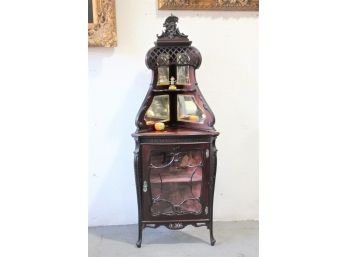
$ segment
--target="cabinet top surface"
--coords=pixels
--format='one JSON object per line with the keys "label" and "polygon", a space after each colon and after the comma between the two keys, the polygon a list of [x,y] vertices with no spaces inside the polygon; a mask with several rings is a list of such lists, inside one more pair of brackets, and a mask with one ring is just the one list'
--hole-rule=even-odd
{"label": "cabinet top surface", "polygon": [[210,136],[216,136],[220,133],[214,130],[198,130],[182,128],[168,128],[163,131],[152,131],[154,130],[148,131],[139,131],[132,134],[133,137],[156,137],[160,136],[164,137],[169,136],[205,136],[203,135]]}

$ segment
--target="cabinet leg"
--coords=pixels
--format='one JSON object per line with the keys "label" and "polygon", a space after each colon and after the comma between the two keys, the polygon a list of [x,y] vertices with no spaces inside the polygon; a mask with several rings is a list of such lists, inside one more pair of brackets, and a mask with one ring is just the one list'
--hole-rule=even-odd
{"label": "cabinet leg", "polygon": [[139,249],[141,247],[142,239],[142,225],[139,221],[138,230],[138,241],[137,241],[136,245]]}
{"label": "cabinet leg", "polygon": [[210,240],[211,246],[215,246],[214,245],[216,241],[213,235],[213,224],[212,220],[209,227],[210,233]]}

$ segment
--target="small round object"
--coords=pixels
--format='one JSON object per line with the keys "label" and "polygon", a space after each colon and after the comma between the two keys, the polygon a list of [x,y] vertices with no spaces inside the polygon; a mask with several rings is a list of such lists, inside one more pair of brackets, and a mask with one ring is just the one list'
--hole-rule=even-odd
{"label": "small round object", "polygon": [[155,123],[154,127],[156,131],[163,131],[165,127],[165,124],[161,122],[156,122],[158,123]]}

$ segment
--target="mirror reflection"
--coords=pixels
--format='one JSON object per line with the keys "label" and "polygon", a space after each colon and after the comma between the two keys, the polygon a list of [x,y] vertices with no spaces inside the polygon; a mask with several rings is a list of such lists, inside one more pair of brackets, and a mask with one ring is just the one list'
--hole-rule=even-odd
{"label": "mirror reflection", "polygon": [[190,84],[189,71],[189,67],[188,65],[190,60],[189,56],[185,53],[179,53],[176,55],[177,69],[177,84],[182,85],[186,85]]}
{"label": "mirror reflection", "polygon": [[189,66],[178,66],[177,69],[177,84],[182,85],[188,85],[190,84],[189,71]]}
{"label": "mirror reflection", "polygon": [[144,119],[145,119],[147,125],[152,125],[156,123],[157,122],[164,122],[169,121],[170,114],[169,111],[169,95],[156,95],[158,96],[154,96],[153,100],[145,115]]}
{"label": "mirror reflection", "polygon": [[167,54],[163,53],[159,55],[157,59],[158,71],[158,76],[157,85],[169,85],[169,66],[170,58],[169,54]]}
{"label": "mirror reflection", "polygon": [[203,172],[203,155],[201,150],[190,150],[176,153],[161,151],[152,151],[150,159],[150,184],[152,196],[152,201],[151,212],[153,216],[163,215],[190,214],[200,214],[202,210],[201,200],[201,196]]}
{"label": "mirror reflection", "polygon": [[204,113],[199,107],[196,102],[194,96],[190,95],[180,95],[180,93],[177,97],[177,103],[178,101],[177,108],[177,117],[178,121],[190,122],[195,123],[203,123],[206,117]]}
{"label": "mirror reflection", "polygon": [[158,78],[157,85],[168,85],[169,83],[169,67],[158,67]]}

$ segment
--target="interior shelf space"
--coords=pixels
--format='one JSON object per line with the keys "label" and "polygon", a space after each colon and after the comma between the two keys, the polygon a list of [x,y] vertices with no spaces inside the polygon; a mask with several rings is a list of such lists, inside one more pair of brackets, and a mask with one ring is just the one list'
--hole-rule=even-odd
{"label": "interior shelf space", "polygon": [[182,169],[176,169],[171,167],[171,168],[161,172],[160,170],[153,170],[152,168],[150,175],[150,182],[153,183],[182,183],[201,182],[202,180],[202,169],[201,167],[189,168],[183,171]]}

